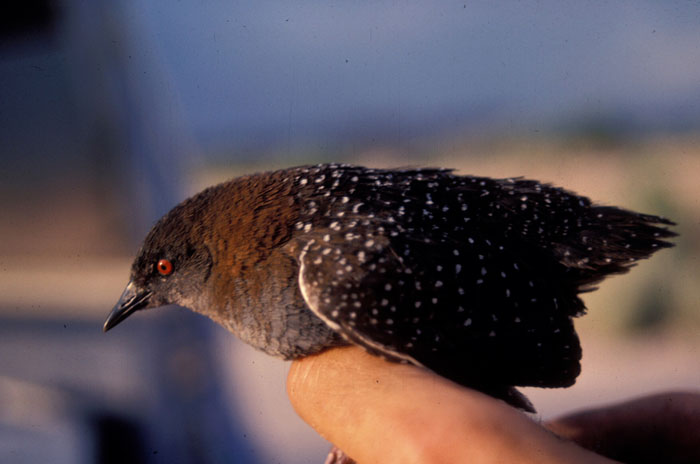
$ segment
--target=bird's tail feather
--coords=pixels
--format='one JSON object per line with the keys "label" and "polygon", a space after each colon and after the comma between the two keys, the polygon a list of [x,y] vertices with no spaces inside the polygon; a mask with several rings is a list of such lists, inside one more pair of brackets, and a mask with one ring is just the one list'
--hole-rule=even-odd
{"label": "bird's tail feather", "polygon": [[598,206],[591,208],[589,216],[583,219],[584,223],[577,235],[564,243],[555,245],[555,252],[563,263],[579,274],[578,283],[582,291],[593,289],[593,285],[610,275],[624,273],[639,260],[647,258],[655,252],[663,248],[672,247],[673,244],[665,240],[678,235],[665,226],[676,225],[671,221],[660,216],[647,215],[613,207]]}

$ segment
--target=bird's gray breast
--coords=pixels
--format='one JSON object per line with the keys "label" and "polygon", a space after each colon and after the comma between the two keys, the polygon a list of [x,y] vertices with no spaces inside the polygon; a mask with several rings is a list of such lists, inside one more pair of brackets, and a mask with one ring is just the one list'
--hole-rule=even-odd
{"label": "bird's gray breast", "polygon": [[333,331],[307,307],[298,286],[298,264],[290,257],[276,252],[234,284],[236,296],[228,302],[223,312],[228,315],[221,323],[245,342],[270,355],[287,359],[294,359],[315,353],[332,346],[343,344],[339,335]]}

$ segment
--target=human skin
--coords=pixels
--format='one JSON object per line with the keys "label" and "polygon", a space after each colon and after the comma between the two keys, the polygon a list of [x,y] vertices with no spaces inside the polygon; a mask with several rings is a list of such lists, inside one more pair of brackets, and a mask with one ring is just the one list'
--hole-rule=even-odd
{"label": "human skin", "polygon": [[[292,363],[287,382],[287,391],[293,405],[299,415],[323,436],[359,463],[446,463],[450,462],[493,463],[513,462],[526,463],[608,463],[613,461],[554,434],[521,412],[496,399],[457,384],[418,367],[387,362],[355,346],[329,350]],[[566,430],[563,423],[558,430]]]}
{"label": "human skin", "polygon": [[548,422],[545,426],[560,436],[565,437],[586,448],[601,454],[628,462],[700,463],[700,392],[671,392],[647,396],[620,403],[579,412]]}

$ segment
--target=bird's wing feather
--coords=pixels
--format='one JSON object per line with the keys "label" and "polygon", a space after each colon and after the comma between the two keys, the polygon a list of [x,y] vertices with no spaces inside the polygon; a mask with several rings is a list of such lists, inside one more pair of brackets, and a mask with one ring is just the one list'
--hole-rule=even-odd
{"label": "bird's wing feather", "polygon": [[[396,280],[393,271],[387,273],[387,267],[375,268],[387,264],[387,258],[383,257],[382,248],[387,244],[375,243],[371,246],[360,245],[354,254],[352,248],[338,243],[325,242],[320,237],[316,239],[311,238],[301,251],[300,258],[299,285],[305,301],[312,311],[328,325],[350,341],[364,347],[372,353],[392,360],[409,362],[416,365],[422,364],[407,353],[396,350],[391,341],[391,331],[385,334],[390,337],[383,337],[368,328],[379,325],[378,320],[370,316],[374,312],[379,313],[378,306],[389,299],[375,300],[377,290],[368,286],[372,280],[386,288],[388,282]],[[394,300],[391,307],[393,311],[397,311]],[[381,278],[387,278],[386,283],[381,283]],[[382,326],[387,325],[384,319]]]}
{"label": "bird's wing feather", "polygon": [[[579,372],[580,347],[570,319],[570,306],[581,306],[574,288],[559,288],[553,276],[530,273],[528,261],[513,262],[513,253],[503,253],[495,242],[472,247],[474,239],[466,237],[463,243],[414,237],[394,225],[374,218],[361,221],[348,219],[333,222],[333,231],[318,229],[307,235],[299,253],[300,270],[299,283],[304,299],[314,313],[349,340],[387,358],[425,366],[450,379],[469,386],[516,385],[560,386],[571,385]],[[546,263],[538,262],[538,269],[547,269]]]}

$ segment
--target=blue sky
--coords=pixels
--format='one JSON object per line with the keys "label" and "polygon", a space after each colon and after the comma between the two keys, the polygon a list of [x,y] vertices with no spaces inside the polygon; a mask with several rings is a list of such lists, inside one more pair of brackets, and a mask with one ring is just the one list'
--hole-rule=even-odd
{"label": "blue sky", "polygon": [[215,1],[204,2],[155,0],[130,4],[129,14],[137,33],[147,42],[140,52],[156,54],[188,121],[199,139],[227,139],[244,143],[260,136],[306,138],[331,135],[360,136],[387,131],[430,131],[445,125],[466,131],[489,127],[531,130],[555,126],[563,121],[620,115],[646,127],[659,128],[693,125],[700,115],[700,3],[688,1],[621,1],[617,2],[559,1],[452,2],[354,1],[339,2],[283,1],[241,2]]}

